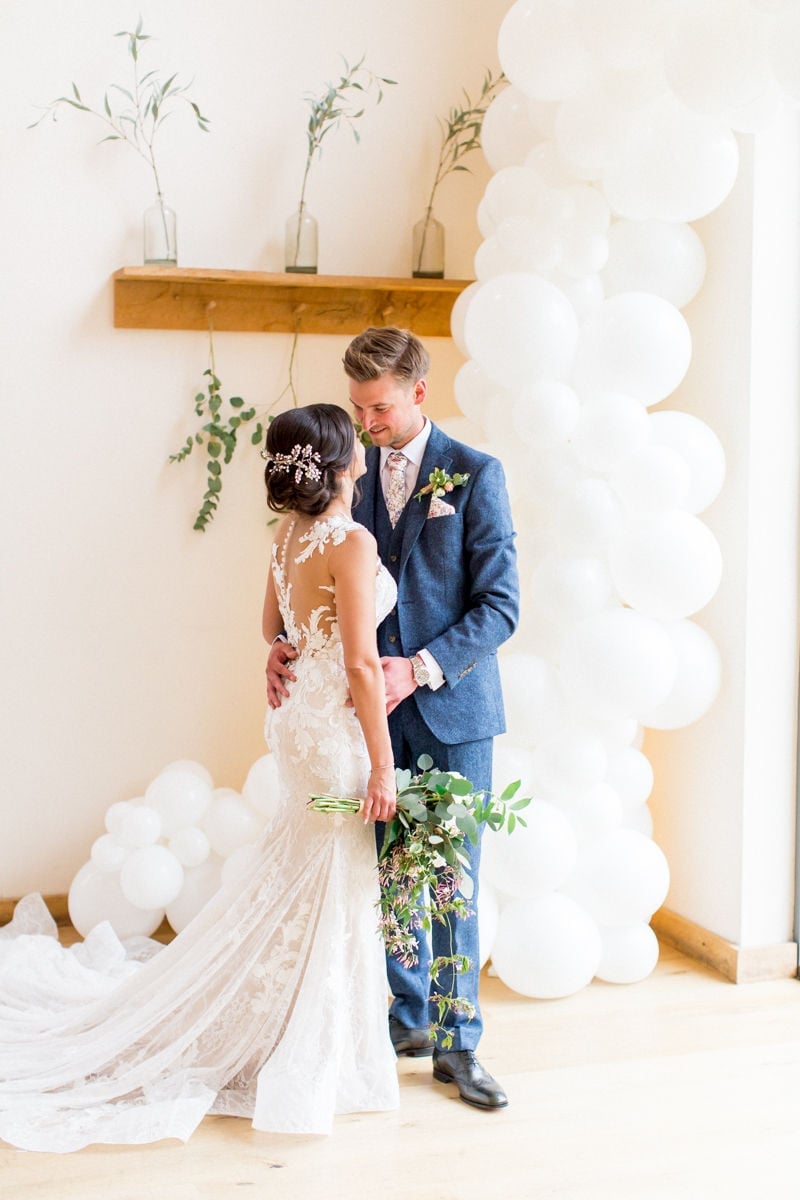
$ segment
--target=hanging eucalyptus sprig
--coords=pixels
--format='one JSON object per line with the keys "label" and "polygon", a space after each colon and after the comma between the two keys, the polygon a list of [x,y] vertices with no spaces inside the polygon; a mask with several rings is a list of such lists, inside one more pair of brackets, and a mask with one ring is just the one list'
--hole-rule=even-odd
{"label": "hanging eucalyptus sprig", "polygon": [[[243,426],[252,421],[256,415],[255,407],[245,408],[243,399],[235,395],[227,400],[228,411],[224,411],[225,402],[222,395],[221,383],[216,373],[212,326],[209,318],[209,366],[203,374],[207,381],[206,390],[195,394],[195,414],[203,422],[200,430],[189,436],[181,449],[169,457],[169,462],[184,462],[197,445],[205,447],[207,458],[207,478],[206,489],[192,528],[203,533],[214,516],[221,499],[223,466],[231,461],[237,446],[237,437]],[[251,432],[251,444],[258,445],[264,438],[264,426],[260,421]]]}
{"label": "hanging eucalyptus sprig", "polygon": [[432,218],[434,201],[440,184],[451,172],[471,170],[461,160],[480,146],[480,137],[484,116],[498,89],[507,81],[502,71],[496,78],[492,76],[491,69],[487,69],[478,98],[474,102],[464,90],[464,106],[451,108],[446,119],[440,121],[442,136],[437,165],[423,220],[423,233],[414,271],[421,271],[426,237]]}
{"label": "hanging eucalyptus sprig", "polygon": [[[307,186],[312,164],[321,154],[323,142],[330,132],[336,129],[343,123],[349,126],[356,142],[360,142],[360,135],[355,123],[365,112],[367,99],[374,97],[376,105],[382,102],[384,85],[395,85],[396,81],[376,75],[364,65],[364,55],[352,66],[343,58],[345,70],[337,83],[327,82],[319,95],[308,94],[304,97],[309,107],[309,115],[306,129],[307,152],[299,198],[298,211],[301,217],[304,211]],[[299,248],[300,225],[298,221],[298,241],[293,261],[296,265]]]}
{"label": "hanging eucalyptus sprig", "polygon": [[153,39],[143,32],[143,23],[140,17],[135,30],[118,32],[113,36],[126,39],[132,69],[130,85],[110,84],[104,94],[102,108],[93,107],[84,101],[76,83],[72,82],[72,96],[60,96],[46,106],[42,116],[28,128],[33,128],[49,115],[54,121],[65,107],[90,114],[111,130],[101,141],[121,141],[128,144],[149,166],[153,175],[157,198],[163,212],[163,198],[160,175],[155,148],[156,138],[165,121],[182,105],[189,105],[200,131],[208,132],[209,122],[196,103],[186,95],[191,84],[178,84],[176,72],[163,79],[155,69],[140,75],[140,56],[144,43]]}

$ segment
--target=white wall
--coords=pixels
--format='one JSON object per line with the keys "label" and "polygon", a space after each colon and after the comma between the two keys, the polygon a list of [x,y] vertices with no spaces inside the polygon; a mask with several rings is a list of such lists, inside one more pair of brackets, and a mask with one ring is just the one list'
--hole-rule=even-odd
{"label": "white wall", "polygon": [[703,517],[721,542],[725,565],[721,589],[697,620],[714,636],[723,654],[724,677],[721,695],[707,717],[688,729],[668,734],[648,733],[645,748],[656,768],[655,835],[670,860],[672,883],[667,906],[740,945],[755,946],[791,940],[793,919],[795,791],[800,436],[797,423],[800,398],[800,143],[797,113],[788,113],[755,139],[741,137],[742,165],[734,193],[716,213],[697,224],[708,253],[708,273],[701,294],[686,311],[693,333],[693,362],[685,384],[665,406],[685,409],[707,421],[722,440],[728,460],[728,478],[722,495]]}
{"label": "white wall", "polygon": [[[226,473],[221,512],[205,536],[190,530],[203,483],[202,460],[168,468],[165,460],[189,432],[193,397],[207,363],[205,334],[113,330],[110,277],[118,266],[141,263],[140,215],[153,198],[148,169],[126,146],[96,143],[104,131],[84,114],[70,113],[30,131],[37,105],[67,91],[73,78],[94,102],[127,71],[124,43],[111,37],[143,15],[155,66],[182,72],[213,125],[207,137],[181,117],[165,125],[162,149],[164,194],[179,214],[179,261],[185,266],[281,270],[284,220],[296,206],[304,160],[306,109],[302,97],[341,72],[340,53],[399,81],[360,123],[361,145],[345,131],[331,136],[307,197],[321,227],[320,270],[330,274],[408,275],[412,224],[422,213],[438,146],[437,116],[479,88],[486,65],[496,70],[496,36],[508,0],[406,0],[401,6],[373,0],[217,1],[5,0],[0,21],[0,70],[6,99],[0,110],[0,299],[4,337],[0,520],[2,524],[2,672],[0,897],[66,890],[113,801],[137,795],[166,761],[189,756],[205,761],[220,784],[239,786],[251,762],[262,752],[263,664],[259,627],[268,540],[258,455],[249,447]],[[266,407],[285,384],[289,337],[229,334],[216,338],[217,366],[225,391]],[[474,154],[474,175],[458,174],[445,182],[437,210],[448,232],[448,275],[468,277],[479,238],[474,213],[489,171]],[[297,369],[303,402],[345,398],[340,362],[347,338],[306,337],[301,342]],[[451,382],[461,358],[447,339],[433,339],[432,415],[451,412]]]}

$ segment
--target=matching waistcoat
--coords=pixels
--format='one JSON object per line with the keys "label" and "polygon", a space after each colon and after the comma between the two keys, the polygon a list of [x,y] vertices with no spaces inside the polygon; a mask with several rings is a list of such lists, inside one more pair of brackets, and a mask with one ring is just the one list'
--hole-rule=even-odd
{"label": "matching waistcoat", "polygon": [[[399,576],[400,554],[408,509],[408,503],[404,508],[395,527],[392,528],[382,489],[379,482],[375,490],[374,530],[380,558],[397,583]],[[401,642],[396,606],[378,628],[378,638],[379,654],[386,656],[402,656],[404,652]]]}

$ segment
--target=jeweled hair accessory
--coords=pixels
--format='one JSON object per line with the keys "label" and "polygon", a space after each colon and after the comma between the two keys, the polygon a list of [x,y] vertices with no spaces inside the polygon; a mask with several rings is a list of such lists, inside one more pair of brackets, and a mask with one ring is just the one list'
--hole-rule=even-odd
{"label": "jeweled hair accessory", "polygon": [[302,447],[296,443],[290,453],[278,453],[272,454],[266,450],[261,450],[261,455],[266,461],[266,468],[271,474],[288,473],[294,470],[294,483],[299,484],[304,477],[314,481],[320,480],[321,474],[320,464],[321,458],[318,452],[314,451],[310,443]]}

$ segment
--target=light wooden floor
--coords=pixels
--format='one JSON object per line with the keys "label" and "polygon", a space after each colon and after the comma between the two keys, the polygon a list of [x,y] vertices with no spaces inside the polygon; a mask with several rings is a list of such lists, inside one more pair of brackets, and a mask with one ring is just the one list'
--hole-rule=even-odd
{"label": "light wooden floor", "polygon": [[93,1148],[68,1156],[36,1155],[0,1148],[0,1195],[6,1200],[231,1200],[250,1196],[265,1200],[667,1200],[765,1200],[798,1194],[800,1143],[800,981],[790,980],[735,986],[665,947],[657,971],[643,984],[625,987],[596,984],[567,1000],[540,1003],[516,996],[494,979],[484,978],[482,996],[487,1026],[480,1057],[506,1087],[511,1103],[507,1111],[486,1115],[457,1101],[454,1090],[432,1082],[429,1060],[401,1061],[401,1109],[396,1113],[340,1118],[331,1138],[282,1137],[255,1133],[243,1119],[208,1118],[187,1146],[168,1141],[149,1148]]}

